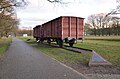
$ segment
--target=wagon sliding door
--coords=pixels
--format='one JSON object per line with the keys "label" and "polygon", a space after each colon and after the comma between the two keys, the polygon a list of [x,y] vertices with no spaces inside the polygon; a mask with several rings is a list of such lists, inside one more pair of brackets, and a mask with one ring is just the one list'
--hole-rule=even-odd
{"label": "wagon sliding door", "polygon": [[70,33],[72,38],[74,38],[78,39],[83,37],[83,26],[84,28],[83,24],[84,22],[83,21],[84,19],[83,18],[75,17],[71,17],[70,20],[69,24],[70,22]]}
{"label": "wagon sliding door", "polygon": [[69,28],[68,21],[68,17],[62,17],[62,39],[63,39],[69,36],[70,38],[70,34],[68,28]]}
{"label": "wagon sliding door", "polygon": [[77,22],[78,18],[74,17],[71,17],[70,20],[70,27],[71,37],[76,38],[77,40],[78,36],[78,28],[77,30],[78,26],[78,20]]}
{"label": "wagon sliding door", "polygon": [[52,38],[61,38],[61,18],[58,18],[53,21],[52,22],[52,30],[51,28],[52,32],[51,31],[52,35],[51,33]]}
{"label": "wagon sliding door", "polygon": [[84,18],[78,18],[77,22],[78,20],[78,29],[77,27],[78,31],[78,38],[83,38],[84,34]]}
{"label": "wagon sliding door", "polygon": [[83,18],[75,17],[63,17],[62,20],[62,39],[69,37],[77,39],[80,38],[84,37],[83,36],[83,22],[84,24],[83,20],[85,20]]}

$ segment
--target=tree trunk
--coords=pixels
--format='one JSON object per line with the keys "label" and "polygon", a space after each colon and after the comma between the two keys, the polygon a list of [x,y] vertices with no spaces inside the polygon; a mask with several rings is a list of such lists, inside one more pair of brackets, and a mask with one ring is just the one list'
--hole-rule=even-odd
{"label": "tree trunk", "polygon": [[117,28],[116,26],[117,35],[119,35],[119,22],[117,22]]}
{"label": "tree trunk", "polygon": [[111,29],[109,24],[109,36],[111,36]]}
{"label": "tree trunk", "polygon": [[96,37],[96,28],[94,26],[94,34]]}

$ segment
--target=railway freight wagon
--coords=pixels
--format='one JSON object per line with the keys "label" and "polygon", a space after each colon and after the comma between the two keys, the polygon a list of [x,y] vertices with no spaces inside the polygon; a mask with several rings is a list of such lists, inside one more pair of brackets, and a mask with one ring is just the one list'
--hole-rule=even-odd
{"label": "railway freight wagon", "polygon": [[40,36],[41,32],[40,34],[41,30],[40,29],[41,25],[37,25],[34,29],[33,27],[33,37],[36,38],[37,41],[39,37],[40,39]]}
{"label": "railway freight wagon", "polygon": [[65,41],[66,44],[67,43],[69,43],[70,46],[74,46],[73,45],[77,39],[81,39],[83,38],[84,28],[84,18],[79,17],[67,16],[62,16],[60,17],[59,17],[43,24],[41,25],[36,26],[34,29],[34,34],[33,34],[35,38],[41,42],[45,41],[43,40],[47,40],[47,41],[49,44],[54,41],[58,42],[56,43],[61,47]]}

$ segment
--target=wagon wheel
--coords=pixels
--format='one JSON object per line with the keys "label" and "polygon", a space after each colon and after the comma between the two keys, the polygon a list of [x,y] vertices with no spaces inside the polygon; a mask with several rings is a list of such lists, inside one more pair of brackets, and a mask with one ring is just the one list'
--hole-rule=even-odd
{"label": "wagon wheel", "polygon": [[75,44],[75,39],[74,38],[70,40],[69,43],[70,47],[73,47],[74,42]]}
{"label": "wagon wheel", "polygon": [[38,38],[36,38],[36,41],[38,41]]}
{"label": "wagon wheel", "polygon": [[61,47],[63,46],[63,40],[62,39],[58,39],[57,42],[60,48]]}
{"label": "wagon wheel", "polygon": [[73,44],[75,43],[69,43],[70,47],[73,47]]}
{"label": "wagon wheel", "polygon": [[42,37],[40,40],[41,44],[45,41],[44,40]]}
{"label": "wagon wheel", "polygon": [[48,38],[47,42],[50,46],[51,43],[51,40],[49,39]]}
{"label": "wagon wheel", "polygon": [[55,40],[57,45],[59,45],[58,40],[57,38],[56,40]]}

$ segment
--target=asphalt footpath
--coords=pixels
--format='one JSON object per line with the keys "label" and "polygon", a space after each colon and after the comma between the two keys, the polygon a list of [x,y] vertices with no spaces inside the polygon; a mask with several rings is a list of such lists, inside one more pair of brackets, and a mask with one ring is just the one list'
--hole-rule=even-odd
{"label": "asphalt footpath", "polygon": [[86,79],[86,77],[74,70],[69,67],[65,66],[67,65],[62,64],[50,57],[42,53],[38,50],[36,48],[32,47],[19,39],[15,38],[13,38],[13,42],[11,44],[9,48],[4,55],[0,60],[0,79]]}

